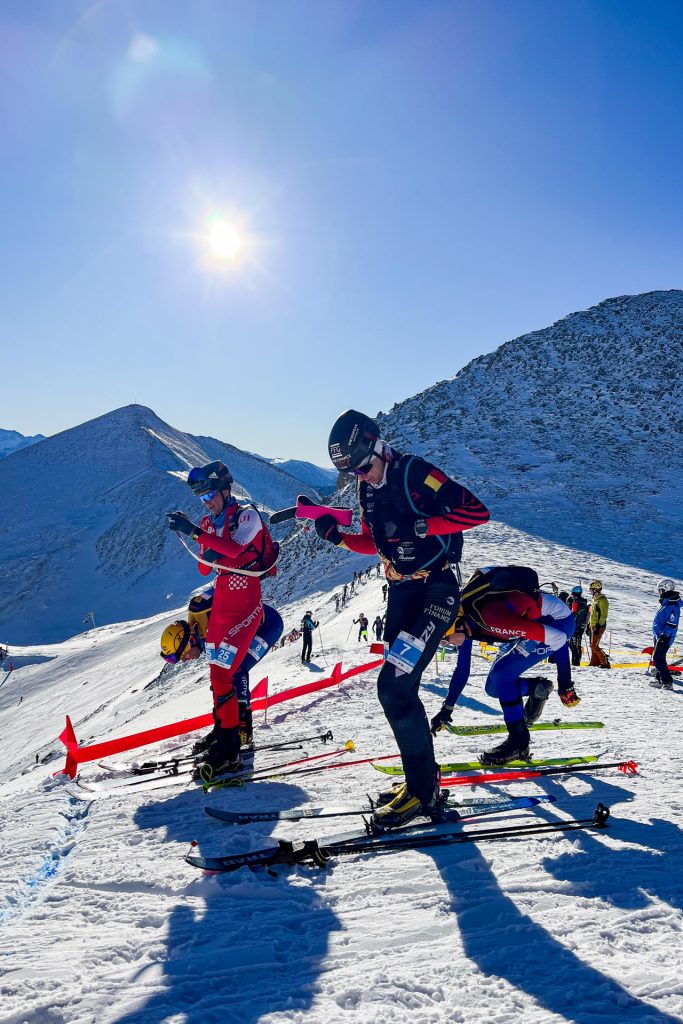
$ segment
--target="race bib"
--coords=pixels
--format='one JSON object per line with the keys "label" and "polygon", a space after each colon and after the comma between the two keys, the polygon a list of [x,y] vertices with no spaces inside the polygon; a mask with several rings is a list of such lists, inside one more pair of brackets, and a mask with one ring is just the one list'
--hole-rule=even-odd
{"label": "race bib", "polygon": [[386,660],[402,673],[410,673],[416,666],[425,648],[424,641],[405,632],[401,631],[392,645]]}
{"label": "race bib", "polygon": [[217,649],[213,643],[206,643],[206,654],[209,662],[223,668],[229,669],[233,664],[237,651],[237,647],[230,645],[223,640]]}
{"label": "race bib", "polygon": [[255,661],[259,661],[269,649],[269,643],[257,634],[252,640],[247,652]]}

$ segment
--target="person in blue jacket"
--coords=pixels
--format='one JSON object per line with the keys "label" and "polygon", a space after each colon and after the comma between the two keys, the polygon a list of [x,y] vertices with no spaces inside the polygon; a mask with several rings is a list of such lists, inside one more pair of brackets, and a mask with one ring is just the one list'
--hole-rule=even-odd
{"label": "person in blue jacket", "polygon": [[676,636],[680,617],[680,611],[683,603],[672,579],[662,579],[658,585],[660,607],[654,617],[652,629],[654,644],[652,659],[656,674],[656,679],[651,682],[651,686],[669,690],[673,690],[672,681],[672,676],[666,660],[666,655]]}

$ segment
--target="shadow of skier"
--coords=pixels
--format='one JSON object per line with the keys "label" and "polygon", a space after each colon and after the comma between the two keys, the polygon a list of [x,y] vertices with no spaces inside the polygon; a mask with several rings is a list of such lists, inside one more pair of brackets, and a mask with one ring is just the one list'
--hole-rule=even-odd
{"label": "shadow of skier", "polygon": [[[313,1002],[321,962],[327,953],[330,933],[340,927],[336,915],[329,909],[306,870],[279,869],[276,879],[246,868],[230,874],[209,875],[187,865],[187,886],[169,914],[165,956],[151,955],[138,973],[138,979],[148,971],[163,970],[163,978],[144,982],[153,991],[143,1004],[118,1019],[116,1024],[163,1024],[169,1020],[192,1024],[256,1024],[265,1014],[306,1012]],[[193,837],[205,853],[235,852],[275,845],[268,832],[297,833],[297,823],[266,822],[247,826],[230,826],[202,814],[197,805],[198,793],[186,794],[139,808],[134,819],[141,830],[166,828],[165,841],[182,843],[184,853]],[[256,787],[209,795],[210,803],[232,810],[297,806],[307,801],[307,795],[295,785],[270,783],[259,793]]]}
{"label": "shadow of skier", "polygon": [[[680,1019],[632,995],[615,980],[589,964],[520,909],[504,891],[485,856],[492,844],[472,844],[427,850],[449,889],[452,909],[457,918],[465,955],[488,977],[498,977],[533,998],[541,1007],[575,1024],[595,1024],[596,1020],[613,1020],[623,1024],[680,1024]],[[576,896],[597,898],[620,907],[651,906],[650,891],[673,906],[681,906],[681,831],[670,823],[646,825],[624,821],[615,822],[613,835],[628,842],[647,843],[647,850],[612,849],[602,841],[603,832],[591,831],[573,833],[571,839],[576,852],[544,858],[543,865],[554,878],[576,882]],[[592,791],[572,800],[575,817],[589,817],[598,801],[612,807],[631,796],[623,789],[594,778]],[[674,838],[677,842],[677,862],[663,870],[661,854],[671,855]],[[557,820],[547,808],[537,808],[540,816],[549,820]],[[492,988],[492,1003],[500,998],[499,988]],[[533,899],[533,893],[521,890],[521,899]],[[562,922],[555,920],[558,931]]]}

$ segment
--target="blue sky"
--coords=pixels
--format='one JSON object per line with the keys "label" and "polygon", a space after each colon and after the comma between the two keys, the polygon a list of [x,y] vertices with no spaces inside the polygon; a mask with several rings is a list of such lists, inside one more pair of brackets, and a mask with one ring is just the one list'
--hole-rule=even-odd
{"label": "blue sky", "polygon": [[[82,2],[5,0],[0,9],[0,130],[3,158],[0,330],[3,377],[1,427],[50,434],[131,402],[144,403],[180,430],[212,435],[261,454],[306,458],[327,465],[326,437],[336,414],[351,405],[373,414],[455,373],[469,360],[503,342],[614,295],[677,287],[683,284],[682,209],[683,3],[621,0],[449,0],[105,0]],[[207,256],[207,226],[213,216],[242,232],[244,260],[218,264]]]}

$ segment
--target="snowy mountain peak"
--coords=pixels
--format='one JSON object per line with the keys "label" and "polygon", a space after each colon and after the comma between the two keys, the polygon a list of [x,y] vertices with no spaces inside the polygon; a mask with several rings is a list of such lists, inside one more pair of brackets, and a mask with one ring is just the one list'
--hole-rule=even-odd
{"label": "snowy mountain peak", "polygon": [[683,526],[680,515],[683,498],[680,470],[683,447],[683,426],[679,413],[683,397],[683,384],[678,370],[683,352],[683,291],[674,290],[611,298],[588,310],[571,314],[550,327],[517,338],[470,362],[453,379],[441,382],[397,406],[380,419],[384,435],[402,449],[418,451],[470,486],[490,507],[495,517],[539,536],[674,575],[683,574]]}
{"label": "snowy mountain peak", "polygon": [[0,462],[0,614],[5,642],[57,641],[80,631],[85,611],[93,610],[98,624],[153,614],[166,607],[168,594],[186,593],[199,582],[195,565],[166,526],[164,512],[180,507],[197,521],[202,515],[202,506],[183,483],[189,467],[222,458],[235,476],[235,495],[269,510],[292,504],[297,494],[305,491],[315,498],[315,491],[279,469],[214,438],[198,437],[176,430],[142,405],[128,405],[65,431]]}

